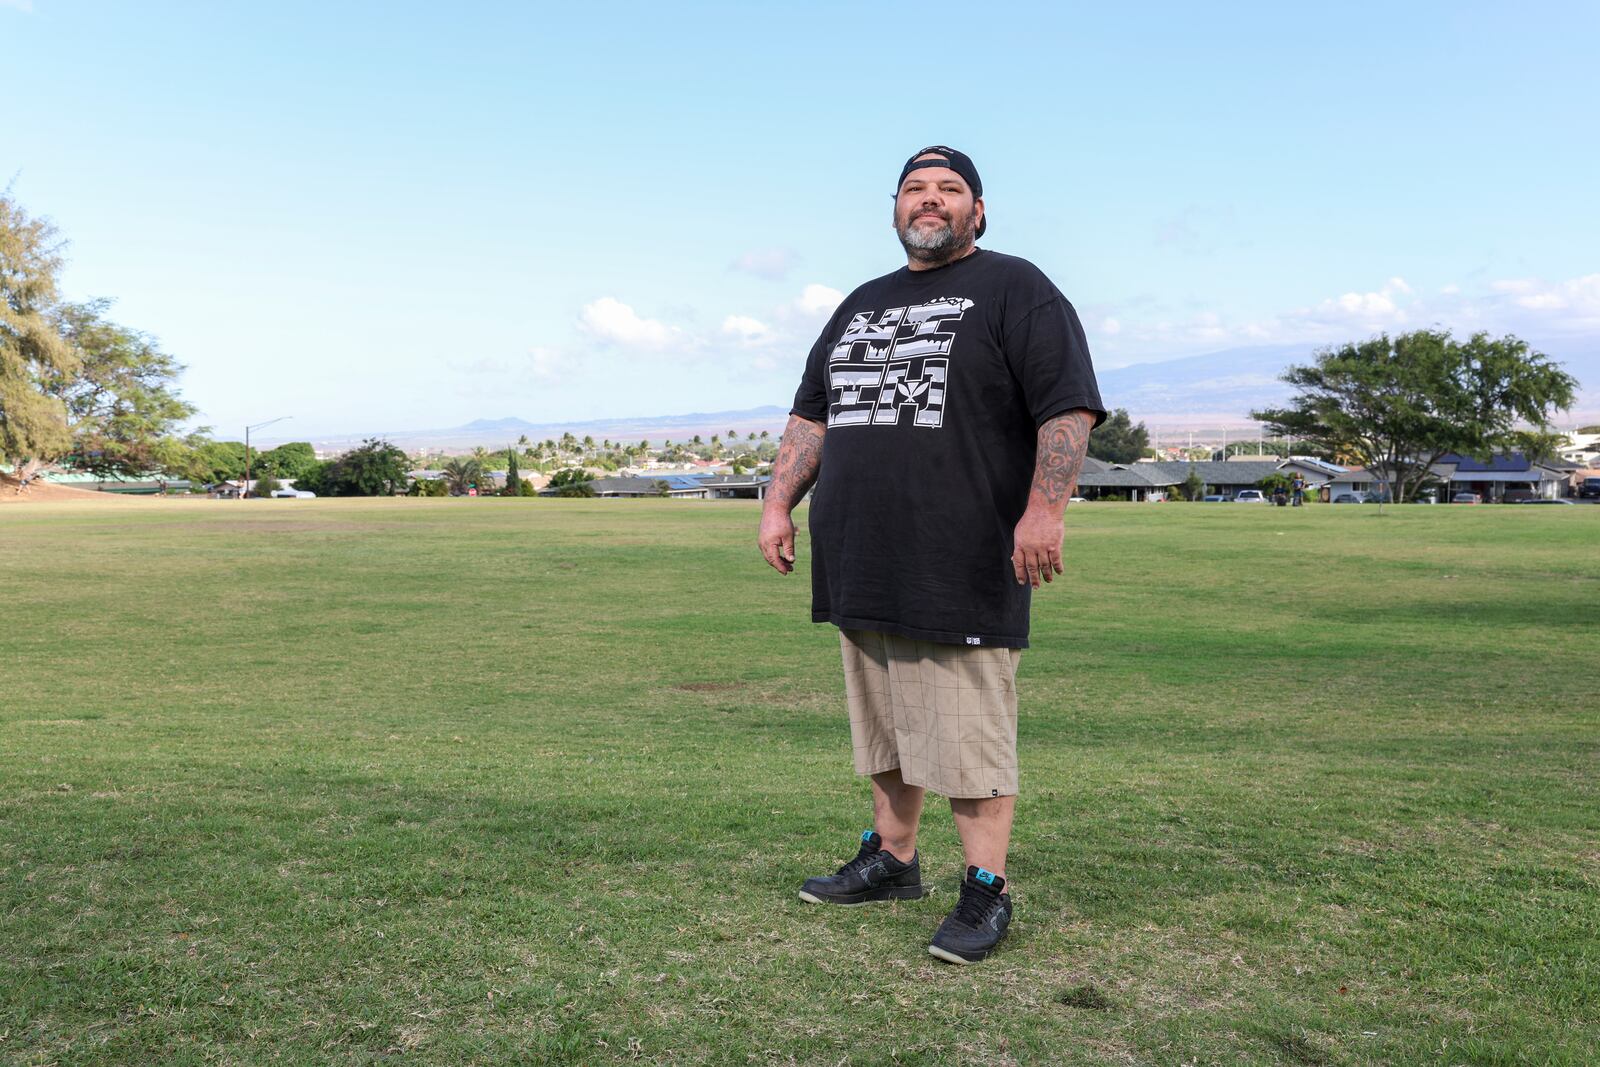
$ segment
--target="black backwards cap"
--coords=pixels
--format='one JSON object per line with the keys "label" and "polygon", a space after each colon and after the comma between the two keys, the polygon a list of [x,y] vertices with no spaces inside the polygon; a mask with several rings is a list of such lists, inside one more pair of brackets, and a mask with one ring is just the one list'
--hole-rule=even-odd
{"label": "black backwards cap", "polygon": [[[964,153],[942,145],[935,145],[921,149],[906,161],[897,183],[896,192],[909,173],[922,168],[941,167],[953,170],[964,179],[971,189],[975,200],[983,195],[982,182],[971,159]],[[986,229],[987,213],[977,227],[976,236],[982,237]],[[945,159],[933,159],[919,160],[918,157],[930,153],[939,153]]]}

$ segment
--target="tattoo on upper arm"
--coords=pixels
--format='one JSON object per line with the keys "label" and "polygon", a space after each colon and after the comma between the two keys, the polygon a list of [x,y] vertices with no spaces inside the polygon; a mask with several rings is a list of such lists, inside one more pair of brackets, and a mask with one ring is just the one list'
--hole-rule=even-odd
{"label": "tattoo on upper arm", "polygon": [[1045,502],[1052,504],[1064,503],[1075,487],[1085,456],[1093,419],[1080,411],[1073,411],[1046,422],[1038,429],[1036,463],[1032,491],[1039,494]]}
{"label": "tattoo on upper arm", "polygon": [[820,470],[824,427],[797,416],[792,416],[785,430],[778,455],[774,463],[769,494],[791,507],[800,500],[814,482]]}

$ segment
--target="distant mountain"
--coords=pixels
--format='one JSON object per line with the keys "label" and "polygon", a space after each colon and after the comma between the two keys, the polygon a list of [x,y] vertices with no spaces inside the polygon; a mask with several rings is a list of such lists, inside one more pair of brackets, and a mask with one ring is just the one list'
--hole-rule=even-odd
{"label": "distant mountain", "polygon": [[[1285,403],[1292,391],[1279,377],[1289,364],[1310,362],[1319,346],[1309,343],[1240,347],[1176,359],[1101,370],[1097,375],[1103,400],[1108,408],[1126,408],[1135,420],[1168,430],[1247,425],[1249,412]],[[393,431],[323,438],[314,442],[320,448],[335,450],[359,444],[365,437],[380,436],[409,450],[432,448],[502,447],[522,436],[535,441],[571,434],[623,441],[681,439],[736,431],[779,434],[787,419],[787,407],[765,406],[735,410],[580,421],[535,423],[514,417],[475,420],[462,426],[445,429]],[[1547,353],[1580,381],[1580,399],[1572,414],[1561,422],[1600,421],[1600,338],[1530,340],[1536,349]]]}
{"label": "distant mountain", "polygon": [[[1288,365],[1311,363],[1322,344],[1244,346],[1168,361],[1136,364],[1097,372],[1102,398],[1108,408],[1125,407],[1135,419],[1155,423],[1179,423],[1245,421],[1250,411],[1280,405],[1291,397],[1292,389],[1279,379]],[[1580,381],[1579,401],[1574,410],[1575,416],[1600,411],[1600,341],[1588,338],[1546,340],[1529,338],[1534,348],[1547,354]]]}
{"label": "distant mountain", "polygon": [[535,423],[515,417],[475,420],[458,427],[439,429],[386,431],[379,434],[365,433],[320,438],[312,442],[320,449],[334,450],[355,445],[370,436],[378,436],[408,450],[432,448],[502,447],[522,436],[537,441],[569,434],[624,441],[677,439],[724,434],[731,430],[743,433],[768,431],[776,437],[787,420],[788,407],[766,406],[739,410],[564,422]]}
{"label": "distant mountain", "polygon": [[1229,416],[1243,420],[1250,410],[1279,403],[1290,396],[1290,388],[1278,379],[1287,365],[1312,359],[1313,345],[1274,345],[1235,348],[1157,363],[1143,363],[1097,372],[1101,395],[1107,408],[1126,408],[1137,419],[1165,419],[1174,416]]}

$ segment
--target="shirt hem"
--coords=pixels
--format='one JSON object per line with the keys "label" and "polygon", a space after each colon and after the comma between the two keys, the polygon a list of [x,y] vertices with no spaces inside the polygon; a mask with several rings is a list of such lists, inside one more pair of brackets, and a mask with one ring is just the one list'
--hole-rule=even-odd
{"label": "shirt hem", "polygon": [[975,647],[993,647],[1023,649],[1030,647],[1028,638],[1002,635],[959,633],[924,629],[887,621],[862,619],[825,611],[814,610],[811,615],[814,623],[830,623],[842,629],[859,629],[881,632],[916,640]]}
{"label": "shirt hem", "polygon": [[1094,428],[1097,428],[1107,420],[1108,413],[1096,405],[1101,402],[1099,397],[1091,398],[1081,395],[1076,398],[1061,402],[1047,409],[1049,413],[1044,417],[1037,420],[1036,428],[1071,411],[1080,409],[1090,411],[1095,417]]}

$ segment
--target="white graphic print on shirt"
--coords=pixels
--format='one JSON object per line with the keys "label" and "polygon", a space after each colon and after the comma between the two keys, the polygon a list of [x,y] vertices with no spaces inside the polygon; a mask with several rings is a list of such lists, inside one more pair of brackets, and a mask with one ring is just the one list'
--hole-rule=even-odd
{"label": "white graphic print on shirt", "polygon": [[956,334],[951,328],[974,303],[969,299],[944,298],[923,304],[886,309],[874,320],[871,312],[856,313],[829,356],[828,381],[831,393],[827,426],[898,425],[903,414],[911,414],[914,426],[936,428],[942,425],[948,379],[949,353]]}

